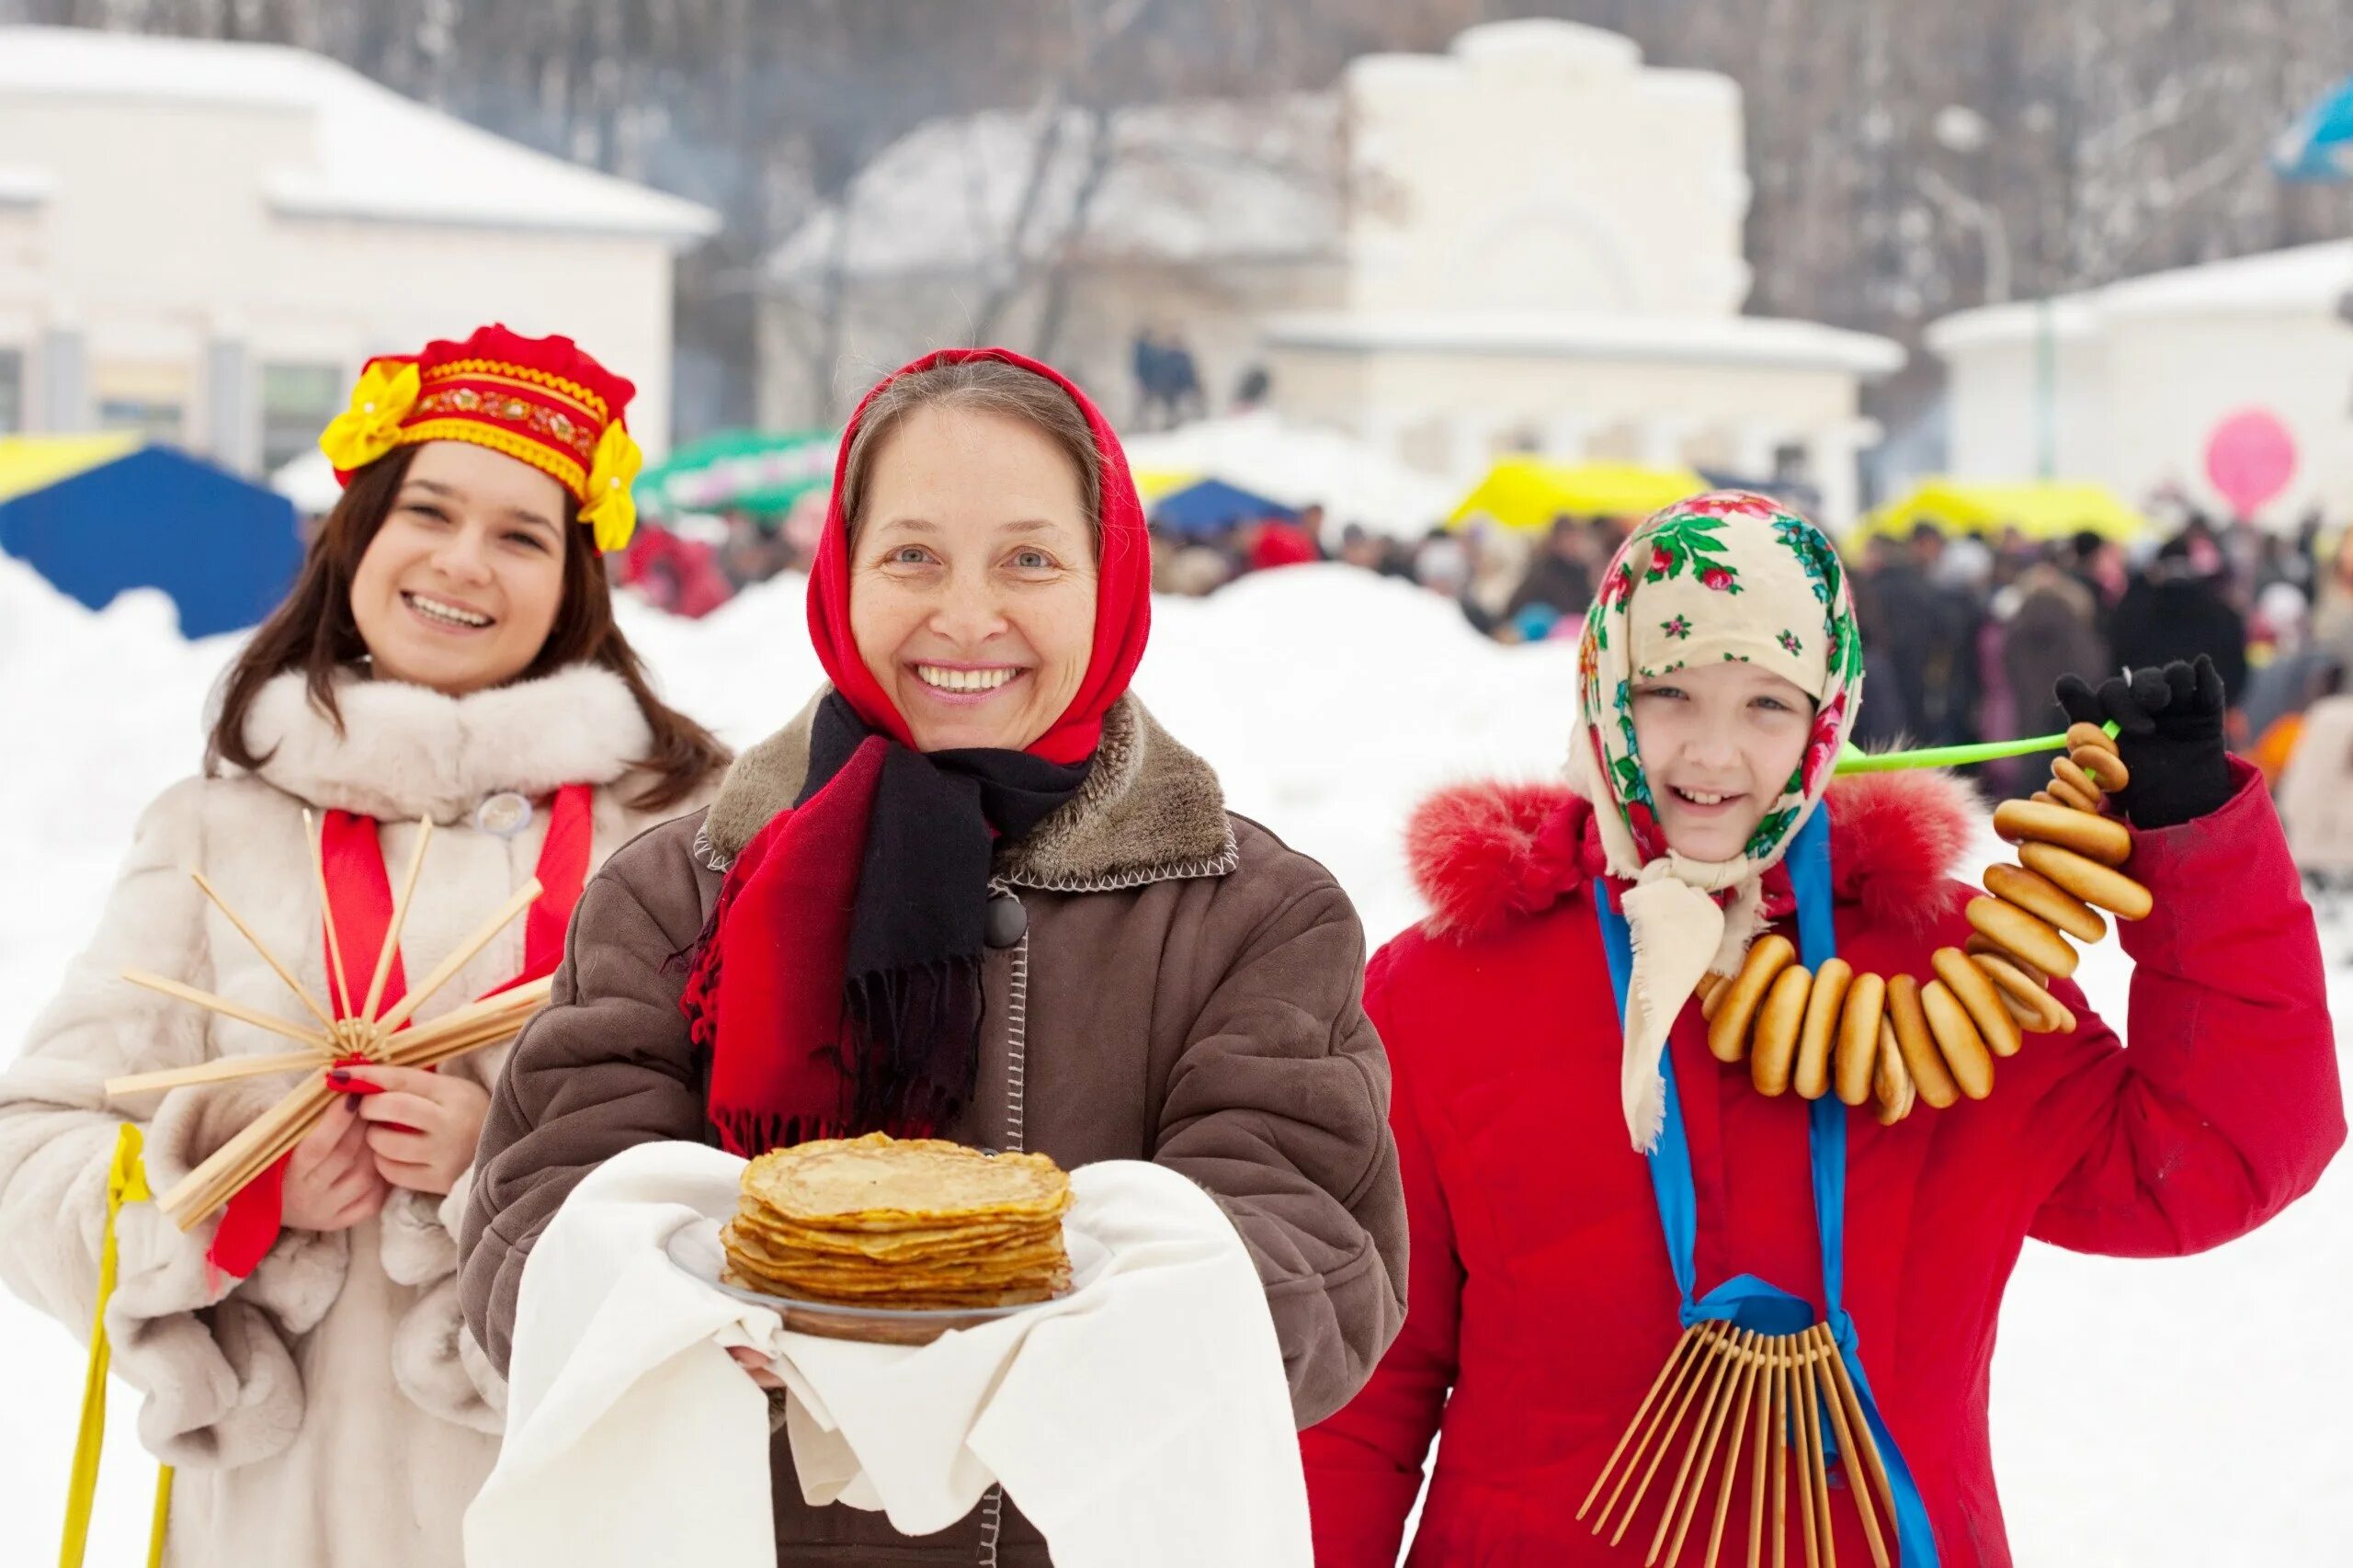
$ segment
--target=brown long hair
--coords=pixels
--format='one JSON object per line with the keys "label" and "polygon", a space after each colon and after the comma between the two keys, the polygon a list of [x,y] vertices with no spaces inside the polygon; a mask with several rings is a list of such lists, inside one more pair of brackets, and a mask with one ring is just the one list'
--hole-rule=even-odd
{"label": "brown long hair", "polygon": [[[254,771],[267,760],[250,750],[244,733],[249,710],[263,686],[281,673],[301,669],[310,702],[341,731],[344,723],[334,693],[334,675],[368,654],[350,608],[351,586],[362,559],[390,513],[417,449],[405,445],[358,472],[323,524],[290,594],[253,636],[222,681],[219,714],[211,727],[205,759],[205,772],[216,775],[222,761]],[[612,672],[629,689],[652,733],[650,751],[637,765],[653,778],[630,803],[648,812],[677,805],[726,765],[732,754],[705,728],[664,703],[652,688],[641,661],[614,619],[610,588],[602,559],[577,524],[577,503],[566,495],[561,602],[551,629],[534,660],[516,679],[535,679],[574,664],[589,663]]]}

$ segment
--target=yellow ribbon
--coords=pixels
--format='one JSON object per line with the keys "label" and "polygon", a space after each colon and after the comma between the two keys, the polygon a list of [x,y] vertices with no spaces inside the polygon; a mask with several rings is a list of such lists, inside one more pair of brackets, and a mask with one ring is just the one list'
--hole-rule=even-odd
{"label": "yellow ribbon", "polygon": [[[97,1289],[82,1409],[70,1481],[60,1568],[81,1568],[85,1551],[104,1440],[110,1347],[105,1325],[105,1312],[117,1282],[119,1256],[116,1221],[123,1204],[152,1199],[141,1156],[142,1137],[136,1123],[120,1126],[109,1170]],[[161,1465],[152,1518],[148,1568],[161,1568],[174,1471]]]}
{"label": "yellow ribbon", "polygon": [[348,408],[331,421],[320,437],[319,447],[337,470],[348,474],[384,456],[398,444],[401,425],[420,396],[421,376],[415,363],[381,361],[369,364],[357,381]]}
{"label": "yellow ribbon", "polygon": [[592,527],[597,550],[609,553],[625,548],[632,535],[636,518],[632,485],[642,463],[642,450],[618,418],[608,425],[596,448],[579,518]]}

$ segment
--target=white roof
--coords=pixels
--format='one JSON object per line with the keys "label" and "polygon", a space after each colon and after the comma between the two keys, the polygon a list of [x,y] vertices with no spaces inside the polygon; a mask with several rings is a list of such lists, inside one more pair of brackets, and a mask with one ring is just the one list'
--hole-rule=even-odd
{"label": "white roof", "polygon": [[1520,312],[1318,312],[1284,315],[1270,320],[1264,335],[1280,347],[1349,352],[1394,351],[1496,357],[1666,360],[1843,370],[1860,375],[1883,375],[1899,369],[1906,358],[1901,345],[1884,337],[1801,321],[1733,315],[1713,316],[1524,311]]}
{"label": "white roof", "polygon": [[[2325,242],[2146,275],[2097,289],[2057,296],[2049,301],[2051,327],[2063,338],[2090,335],[2109,321],[2128,317],[2252,313],[2330,314],[2353,285],[2353,240]],[[1938,353],[2024,339],[2042,329],[2041,302],[2021,301],[1969,310],[1943,317],[1927,327],[1923,338]]]}
{"label": "white roof", "polygon": [[1459,497],[1446,483],[1399,460],[1379,448],[1331,429],[1289,424],[1270,410],[1199,422],[1165,431],[1121,437],[1131,468],[1217,478],[1294,508],[1320,503],[1335,528],[1351,522],[1396,538],[1418,539],[1447,516]]}
{"label": "white roof", "polygon": [[[1311,258],[1336,255],[1341,230],[1339,100],[1334,94],[1297,94],[1259,100],[1211,100],[1115,110],[1111,123],[1112,156],[1086,209],[1080,245],[1087,255],[1188,263],[1214,260]],[[1043,255],[1068,237],[1094,153],[1089,119],[1071,108],[1055,124],[1031,113],[996,112],[926,122],[889,147],[858,176],[848,196],[847,273],[859,278],[965,272],[1003,258],[1030,180],[1041,133],[1059,136],[1025,229],[1024,256]],[[813,277],[829,263],[844,207],[835,203],[804,223],[770,257],[771,277],[787,283]]]}
{"label": "white roof", "polygon": [[[283,46],[137,36],[74,28],[0,26],[0,97],[61,96],[258,107],[307,112],[311,134],[289,140],[286,162],[266,175],[265,192],[274,210],[293,215],[651,236],[680,244],[715,233],[720,217],[708,208],[527,148],[396,94],[324,56]],[[30,148],[7,150],[17,171]]]}

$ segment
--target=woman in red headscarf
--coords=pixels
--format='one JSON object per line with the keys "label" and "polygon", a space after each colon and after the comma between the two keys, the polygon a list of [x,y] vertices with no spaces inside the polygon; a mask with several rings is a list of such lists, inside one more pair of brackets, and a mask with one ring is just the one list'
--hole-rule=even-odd
{"label": "woman in red headscarf", "polygon": [[[1325,870],[1226,808],[1215,773],[1159,727],[1127,689],[1148,633],[1150,550],[1141,507],[1116,437],[1094,404],[1054,371],[1002,349],[955,349],[921,358],[872,391],[846,431],[810,595],[810,628],[831,683],[783,730],[740,758],[710,811],[658,829],[620,854],[586,890],[553,1005],[524,1036],[492,1107],[465,1233],[461,1291],[472,1329],[502,1367],[510,1352],[517,1292],[531,1246],[583,1174],[650,1139],[710,1140],[739,1153],[873,1129],[1047,1153],[1067,1168],[1104,1160],[1151,1159],[1188,1176],[1220,1200],[1258,1264],[1302,1426],[1338,1409],[1364,1380],[1402,1322],[1404,1203],[1385,1115],[1386,1060],[1360,1006],[1362,934],[1348,900]],[[779,1563],[838,1562],[882,1548],[902,1562],[1047,1562],[1042,1538],[995,1494],[957,1528],[912,1542],[873,1512],[806,1506],[780,1435],[774,1491]]]}

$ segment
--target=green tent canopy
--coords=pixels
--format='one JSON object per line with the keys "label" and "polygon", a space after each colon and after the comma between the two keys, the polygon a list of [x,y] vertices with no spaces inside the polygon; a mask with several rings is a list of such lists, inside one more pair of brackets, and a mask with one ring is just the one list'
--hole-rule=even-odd
{"label": "green tent canopy", "polygon": [[779,433],[739,430],[722,432],[677,449],[663,463],[641,473],[634,487],[639,509],[655,519],[673,519],[686,514],[733,510],[765,516],[784,514],[805,494],[830,486],[838,433],[831,430],[813,429]]}

